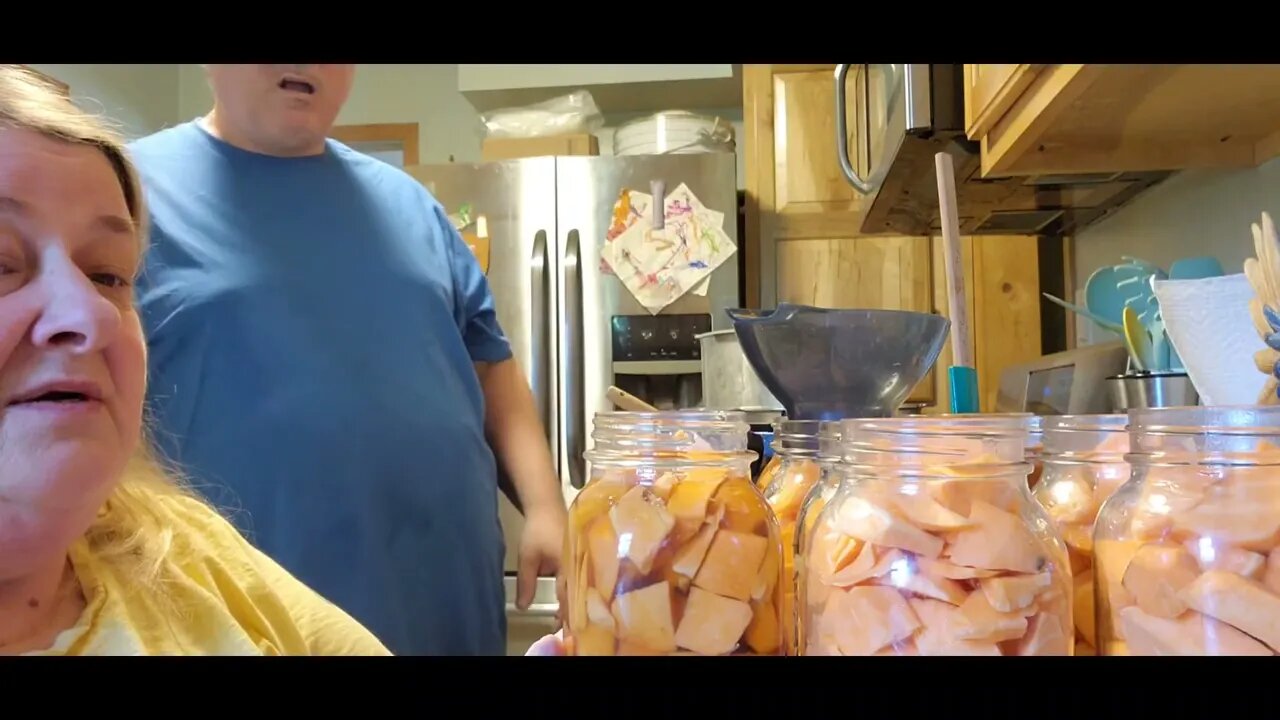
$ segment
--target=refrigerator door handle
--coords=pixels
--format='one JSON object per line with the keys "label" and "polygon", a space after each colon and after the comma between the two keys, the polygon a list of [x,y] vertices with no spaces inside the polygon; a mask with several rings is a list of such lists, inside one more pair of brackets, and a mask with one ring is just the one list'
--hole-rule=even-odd
{"label": "refrigerator door handle", "polygon": [[534,398],[547,435],[549,446],[555,452],[555,423],[551,413],[548,390],[551,367],[548,311],[549,285],[547,243],[547,231],[539,230],[535,235],[531,260],[530,297],[532,344],[530,355],[533,366],[530,373]]}
{"label": "refrigerator door handle", "polygon": [[583,296],[580,239],[578,230],[574,229],[568,232],[564,261],[564,303],[566,320],[564,351],[561,358],[561,364],[566,370],[563,377],[564,397],[567,401],[564,414],[569,480],[573,488],[580,489],[585,486],[585,447],[584,422],[585,409],[584,386],[584,323],[582,301]]}

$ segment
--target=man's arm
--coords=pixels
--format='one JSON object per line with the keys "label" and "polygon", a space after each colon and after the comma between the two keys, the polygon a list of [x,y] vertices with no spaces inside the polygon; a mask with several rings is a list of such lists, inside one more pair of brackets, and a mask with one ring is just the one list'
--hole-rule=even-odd
{"label": "man's arm", "polygon": [[[438,228],[446,237],[457,302],[455,315],[484,396],[485,437],[502,470],[498,478],[508,477],[512,488],[502,488],[509,496],[513,490],[525,520],[519,551],[520,563],[517,582],[517,607],[526,610],[532,601],[539,575],[558,575],[567,521],[567,512],[542,425],[531,392],[497,319],[494,299],[478,261],[450,222],[443,208],[437,202],[433,211]],[[557,582],[558,595],[562,592],[563,582]]]}
{"label": "man's arm", "polygon": [[538,415],[532,393],[518,364],[513,358],[495,363],[475,363],[485,398],[485,428],[487,438],[505,475],[510,481],[525,519],[525,532],[521,542],[517,606],[524,609],[531,603],[538,575],[557,575],[567,516],[565,504],[546,439],[545,429]]}
{"label": "man's arm", "polygon": [[537,412],[532,393],[518,364],[513,358],[496,363],[475,363],[485,397],[485,426],[487,438],[515,491],[520,506],[526,510],[548,504],[564,509],[564,501],[546,438],[545,428]]}

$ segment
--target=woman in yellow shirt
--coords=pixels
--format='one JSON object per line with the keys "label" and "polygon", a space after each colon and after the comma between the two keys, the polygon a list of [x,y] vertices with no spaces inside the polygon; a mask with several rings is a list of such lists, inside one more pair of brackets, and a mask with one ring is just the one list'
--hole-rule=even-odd
{"label": "woman in yellow shirt", "polygon": [[143,430],[146,349],[131,286],[145,248],[147,212],[137,178],[117,136],[32,73],[0,65],[0,654],[147,655],[386,655],[384,646],[348,615],[310,590],[244,540],[228,522],[186,489],[150,455]]}

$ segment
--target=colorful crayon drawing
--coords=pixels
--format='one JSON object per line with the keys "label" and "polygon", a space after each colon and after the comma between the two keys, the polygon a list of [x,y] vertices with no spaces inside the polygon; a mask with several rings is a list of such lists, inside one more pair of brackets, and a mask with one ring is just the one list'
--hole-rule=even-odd
{"label": "colorful crayon drawing", "polygon": [[660,230],[652,227],[648,208],[654,199],[642,193],[624,190],[615,206],[610,229],[601,256],[601,263],[620,279],[644,307],[655,314],[688,292],[706,295],[708,275],[737,251],[734,242],[723,230],[724,213],[706,209],[686,185],[682,184],[664,199],[664,227]]}

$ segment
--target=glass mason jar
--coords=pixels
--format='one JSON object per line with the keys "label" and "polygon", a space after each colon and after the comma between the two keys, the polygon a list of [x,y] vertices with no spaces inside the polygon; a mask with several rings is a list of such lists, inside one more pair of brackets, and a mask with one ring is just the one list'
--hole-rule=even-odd
{"label": "glass mason jar", "polygon": [[782,457],[776,452],[776,433],[771,444],[773,453],[763,468],[755,479],[756,486],[762,489],[768,486],[774,478],[782,461]]}
{"label": "glass mason jar", "polygon": [[782,420],[775,424],[773,450],[779,461],[773,474],[766,484],[758,484],[765,499],[771,507],[778,521],[783,551],[782,615],[784,623],[784,642],[789,649],[794,647],[795,627],[795,579],[794,562],[796,530],[796,521],[805,497],[820,478],[820,468],[817,462],[820,420]]}
{"label": "glass mason jar", "polygon": [[842,474],[841,421],[822,421],[819,428],[817,462],[819,469],[819,481],[810,488],[803,501],[796,520],[795,544],[794,548],[795,566],[793,580],[795,588],[793,646],[798,654],[803,645],[802,628],[802,610],[805,606],[806,586],[800,581],[807,577],[801,569],[816,519],[823,508],[837,490]]}
{"label": "glass mason jar", "polygon": [[1099,649],[1103,655],[1275,655],[1280,647],[1280,407],[1196,407],[1130,410],[1131,476],[1102,508],[1096,521],[1094,552]]}
{"label": "glass mason jar", "polygon": [[586,455],[590,468],[589,479],[570,506],[563,567],[567,577],[566,652],[572,655],[784,655],[781,607],[782,547],[776,518],[750,478],[749,468],[756,454],[745,450],[749,427],[741,413],[710,411],[672,411],[649,413],[604,413],[594,416],[593,447]]}
{"label": "glass mason jar", "polygon": [[843,429],[844,471],[838,489],[816,518],[802,568],[806,592],[801,631],[806,655],[1070,655],[1072,651],[1071,582],[1066,548],[1026,485],[1031,466],[1024,460],[1029,415],[958,415],[845,421]]}
{"label": "glass mason jar", "polygon": [[1095,655],[1096,651],[1093,557],[1093,538],[1094,522],[1103,503],[1129,478],[1130,472],[1125,456],[1129,449],[1128,416],[1121,414],[1108,415],[1058,416],[1044,419],[1044,478],[1032,491],[1033,496],[1047,512],[1056,530],[1067,546],[1073,581],[1073,614],[1076,636],[1075,655]]}
{"label": "glass mason jar", "polygon": [[1043,473],[1043,428],[1044,418],[1040,416],[1032,416],[1029,421],[1028,438],[1025,452],[1027,461],[1032,467],[1027,483],[1029,487],[1034,489],[1040,481]]}

